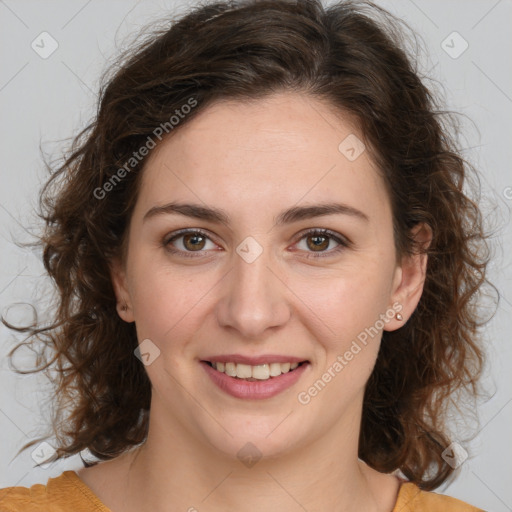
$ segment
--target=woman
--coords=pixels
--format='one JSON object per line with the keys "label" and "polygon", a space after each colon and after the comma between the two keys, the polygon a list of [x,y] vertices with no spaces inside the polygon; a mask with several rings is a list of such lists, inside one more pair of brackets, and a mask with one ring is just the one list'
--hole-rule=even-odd
{"label": "woman", "polygon": [[56,456],[65,457],[88,449],[100,462],[49,480],[46,486],[6,488],[0,492],[1,510],[109,510],[113,512],[194,510],[473,511],[480,509],[432,491],[449,478],[459,464],[457,447],[446,434],[445,413],[452,393],[465,389],[475,394],[483,358],[479,336],[481,322],[475,307],[487,263],[480,210],[462,190],[467,170],[450,137],[428,89],[421,83],[401,45],[397,23],[377,6],[344,2],[325,8],[318,1],[252,0],[196,7],[171,26],[131,51],[102,92],[97,118],[80,136],[69,157],[43,190],[44,262],[61,295],[54,324],[30,332],[47,344],[46,365],[55,368],[60,414],[55,416]]}

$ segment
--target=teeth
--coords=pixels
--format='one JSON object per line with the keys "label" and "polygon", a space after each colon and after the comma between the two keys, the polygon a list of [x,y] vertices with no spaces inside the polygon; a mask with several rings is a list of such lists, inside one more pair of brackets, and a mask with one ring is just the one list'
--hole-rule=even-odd
{"label": "teeth", "polygon": [[281,364],[279,363],[271,363],[270,366],[270,376],[273,377],[278,376],[282,373],[281,370]]}
{"label": "teeth", "polygon": [[222,362],[212,363],[212,365],[217,371],[225,373],[229,376],[243,379],[262,380],[266,380],[272,377],[276,377],[295,369],[299,366],[299,363],[274,363],[257,365],[253,366],[245,364],[229,362],[224,363]]}
{"label": "teeth", "polygon": [[234,363],[225,363],[225,373],[230,376],[232,377],[236,377],[237,375],[237,371],[236,366],[238,366]]}
{"label": "teeth", "polygon": [[252,376],[252,368],[250,365],[242,364],[237,364],[236,367],[236,376],[239,378],[251,378]]}

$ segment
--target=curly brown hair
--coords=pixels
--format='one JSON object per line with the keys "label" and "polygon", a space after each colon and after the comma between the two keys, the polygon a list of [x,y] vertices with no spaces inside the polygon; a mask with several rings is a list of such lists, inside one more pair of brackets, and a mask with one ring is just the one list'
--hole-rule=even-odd
{"label": "curly brown hair", "polygon": [[87,449],[100,460],[111,459],[143,441],[147,435],[151,387],[144,367],[134,353],[138,343],[134,324],[122,321],[117,313],[109,262],[125,256],[127,226],[137,197],[145,160],[141,147],[159,144],[166,134],[181,128],[217,99],[253,100],[281,91],[300,91],[356,118],[367,147],[382,174],[391,203],[397,259],[420,250],[409,231],[421,221],[429,225],[433,231],[423,295],[409,322],[394,332],[384,332],[377,361],[365,391],[358,456],[377,471],[388,472],[398,469],[410,480],[429,491],[444,482],[454,470],[440,455],[450,443],[445,416],[453,393],[463,390],[476,397],[484,360],[480,329],[484,322],[477,307],[490,253],[480,208],[465,190],[472,167],[463,159],[449,125],[450,114],[442,110],[409,57],[402,24],[388,12],[369,2],[345,1],[325,7],[317,0],[239,0],[196,6],[121,55],[112,77],[104,76],[96,118],[74,140],[62,164],[51,175],[40,194],[40,214],[45,224],[40,240],[45,268],[57,286],[57,302],[52,323],[45,326],[15,327],[3,319],[4,324],[30,335],[21,345],[42,342],[43,348],[34,372],[52,369],[57,398],[53,427],[59,459]]}

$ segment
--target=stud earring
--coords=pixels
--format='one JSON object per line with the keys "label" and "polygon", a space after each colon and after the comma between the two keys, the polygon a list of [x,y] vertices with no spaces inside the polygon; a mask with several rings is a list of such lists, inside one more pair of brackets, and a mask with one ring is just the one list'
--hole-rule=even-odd
{"label": "stud earring", "polygon": [[396,319],[400,321],[404,320],[403,319],[403,316],[399,313],[396,314]]}

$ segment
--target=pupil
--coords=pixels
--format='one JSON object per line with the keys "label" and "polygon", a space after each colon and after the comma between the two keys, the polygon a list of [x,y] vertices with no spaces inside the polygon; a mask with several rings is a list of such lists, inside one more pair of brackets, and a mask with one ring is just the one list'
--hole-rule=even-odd
{"label": "pupil", "polygon": [[327,237],[323,236],[313,236],[309,238],[313,240],[313,244],[312,247],[315,248],[326,248],[326,242],[327,240],[327,245],[328,247],[328,242]]}
{"label": "pupil", "polygon": [[188,243],[189,245],[191,239],[196,241],[191,243],[191,248],[193,249],[202,248],[201,242],[197,243],[198,238],[199,239],[203,239],[202,235],[193,234],[191,235],[186,235],[184,239],[185,241],[185,246],[189,247],[188,246]]}

